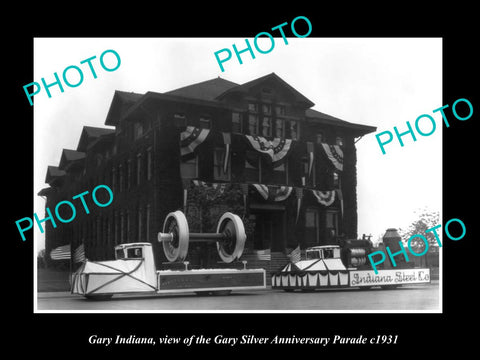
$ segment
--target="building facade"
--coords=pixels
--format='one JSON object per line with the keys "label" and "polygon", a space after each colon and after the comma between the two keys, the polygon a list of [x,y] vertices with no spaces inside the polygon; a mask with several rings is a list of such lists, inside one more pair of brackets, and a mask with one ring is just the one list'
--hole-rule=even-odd
{"label": "building facade", "polygon": [[[243,218],[247,233],[247,240],[244,255],[246,259],[264,261],[266,267],[276,254],[284,256],[294,249],[317,245],[337,243],[341,238],[357,238],[356,156],[355,141],[362,136],[375,131],[375,127],[351,123],[311,109],[314,103],[273,73],[240,85],[217,78],[164,93],[150,92],[139,94],[115,91],[105,123],[109,128],[84,127],[76,150],[64,149],[58,166],[48,166],[46,180],[49,186],[38,194],[46,198],[46,207],[53,210],[59,202],[85,191],[91,192],[97,185],[104,184],[112,189],[115,198],[108,207],[96,207],[89,197],[84,196],[91,213],[78,211],[74,221],[53,228],[49,221],[44,223],[46,234],[46,252],[64,244],[71,244],[72,253],[82,245],[89,260],[113,259],[113,247],[121,243],[147,241],[153,244],[158,268],[166,262],[161,245],[157,243],[157,232],[162,231],[163,221],[169,212],[180,209],[186,213],[191,232],[215,232],[216,222],[224,211],[233,211]],[[191,243],[187,260],[198,266],[211,266],[219,261],[213,245]]]}

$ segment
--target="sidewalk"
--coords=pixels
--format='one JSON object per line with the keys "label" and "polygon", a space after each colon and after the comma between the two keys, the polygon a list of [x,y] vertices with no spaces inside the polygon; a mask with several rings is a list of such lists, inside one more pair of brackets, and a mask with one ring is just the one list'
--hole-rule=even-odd
{"label": "sidewalk", "polygon": [[41,269],[41,268],[37,270],[37,288],[38,292],[51,292],[66,291],[70,291],[69,276],[70,273],[67,271],[62,271],[51,269]]}

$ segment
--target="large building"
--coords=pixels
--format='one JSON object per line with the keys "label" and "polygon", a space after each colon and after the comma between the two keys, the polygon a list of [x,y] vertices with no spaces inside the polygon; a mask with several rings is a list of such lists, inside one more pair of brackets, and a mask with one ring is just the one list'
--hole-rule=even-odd
{"label": "large building", "polygon": [[[272,268],[276,258],[284,259],[291,250],[316,245],[337,243],[341,238],[357,238],[356,153],[355,142],[364,135],[376,131],[374,127],[347,122],[312,109],[315,104],[275,74],[271,74],[240,85],[219,77],[164,93],[149,92],[142,94],[115,91],[105,123],[109,128],[84,127],[76,150],[64,149],[58,166],[48,166],[46,181],[50,186],[38,194],[46,198],[46,207],[53,210],[58,202],[104,184],[113,189],[114,201],[107,207],[96,207],[88,196],[84,196],[91,213],[86,214],[79,200],[75,203],[78,208],[75,220],[53,228],[51,222],[46,222],[46,252],[64,244],[71,244],[72,253],[82,245],[89,260],[104,260],[113,258],[113,247],[120,243],[146,241],[153,243],[158,268],[167,261],[156,237],[168,212],[180,209],[186,212],[191,232],[214,232],[217,220],[226,209],[238,213],[244,221],[248,236],[243,257]],[[220,260],[211,245],[191,243],[187,260],[198,266],[211,266]],[[60,210],[71,211],[63,206]]]}

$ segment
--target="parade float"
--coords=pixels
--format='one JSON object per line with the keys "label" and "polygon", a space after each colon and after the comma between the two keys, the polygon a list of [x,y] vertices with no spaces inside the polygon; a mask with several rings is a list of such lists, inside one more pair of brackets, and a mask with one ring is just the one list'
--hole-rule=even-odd
{"label": "parade float", "polygon": [[187,255],[190,242],[216,242],[218,252],[223,264],[230,264],[234,261],[238,261],[242,254],[246,238],[244,226],[239,216],[227,211],[219,220],[216,233],[190,233],[186,217],[180,210],[171,213],[166,217],[162,231],[158,235],[158,242],[162,243],[165,256],[171,264],[178,263],[185,265],[183,269],[171,269],[157,270],[154,258],[152,244],[147,242],[121,244],[115,247],[115,260],[105,261],[93,261],[85,260],[78,270],[72,275],[72,282],[71,293],[81,295],[89,299],[107,299],[116,294],[161,293],[184,293],[193,292],[198,294],[221,295],[229,294],[232,290],[241,290],[264,289],[266,285],[266,275],[264,269],[246,269],[247,262],[243,262],[243,269],[231,268],[189,269],[189,263],[185,260]]}
{"label": "parade float", "polygon": [[401,239],[396,230],[392,228],[387,230],[380,248],[389,248],[391,253],[396,256],[395,260],[392,256],[374,269],[367,257],[375,252],[372,242],[368,239],[340,241],[338,245],[330,245],[316,246],[305,249],[305,256],[301,259],[293,259],[280,270],[272,274],[272,289],[281,289],[288,292],[298,290],[306,291],[333,288],[353,288],[367,289],[380,286],[385,289],[391,289],[404,285],[430,283],[430,269],[417,267],[401,254],[403,252],[400,245]]}

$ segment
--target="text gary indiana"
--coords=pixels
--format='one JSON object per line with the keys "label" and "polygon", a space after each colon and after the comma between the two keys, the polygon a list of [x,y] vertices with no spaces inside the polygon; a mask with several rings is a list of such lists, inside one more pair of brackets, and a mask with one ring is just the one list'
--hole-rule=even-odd
{"label": "text gary indiana", "polygon": [[119,335],[117,335],[115,340],[115,344],[146,344],[155,345],[156,343],[155,339],[151,337],[138,337],[134,335],[131,335],[127,337],[123,337]]}

